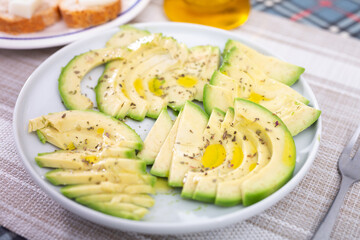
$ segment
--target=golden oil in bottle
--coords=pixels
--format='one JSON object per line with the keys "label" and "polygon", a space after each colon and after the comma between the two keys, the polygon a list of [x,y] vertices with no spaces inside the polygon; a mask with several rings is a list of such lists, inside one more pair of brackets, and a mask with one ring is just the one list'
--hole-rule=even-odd
{"label": "golden oil in bottle", "polygon": [[250,10],[250,0],[164,0],[164,9],[166,14],[170,20],[180,22],[186,22],[207,25],[224,29],[232,29],[237,27],[244,23],[248,18]]}

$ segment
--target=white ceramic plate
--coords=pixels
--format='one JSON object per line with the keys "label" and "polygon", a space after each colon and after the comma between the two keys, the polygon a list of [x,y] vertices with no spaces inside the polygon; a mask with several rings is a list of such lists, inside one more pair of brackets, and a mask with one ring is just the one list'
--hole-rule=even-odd
{"label": "white ceramic plate", "polygon": [[[176,234],[203,231],[217,228],[249,218],[263,211],[276,203],[292,190],[304,176],[314,160],[319,144],[321,129],[321,120],[295,137],[298,156],[293,178],[278,191],[267,198],[249,207],[238,206],[226,208],[204,203],[181,199],[178,191],[171,194],[159,194],[155,196],[156,204],[143,221],[132,221],[106,215],[83,206],[65,197],[59,192],[59,188],[52,185],[43,178],[47,169],[42,169],[36,165],[34,158],[38,153],[43,152],[53,151],[54,147],[49,144],[41,144],[36,135],[27,133],[28,120],[52,112],[62,111],[65,109],[61,101],[57,87],[57,81],[61,68],[67,64],[75,55],[94,49],[103,47],[105,43],[118,29],[113,29],[99,35],[70,44],[57,52],[40,65],[29,78],[25,84],[18,98],[14,113],[14,130],[17,147],[25,167],[36,183],[48,194],[65,208],[80,216],[96,223],[121,230],[155,234]],[[229,32],[213,28],[197,25],[178,23],[143,23],[134,26],[154,32],[160,32],[174,37],[180,41],[186,43],[189,47],[204,44],[210,44],[222,47],[229,38],[239,40],[268,55],[270,53],[254,43],[250,43],[236,35]],[[81,88],[94,100],[95,94],[90,88],[94,86],[103,69],[99,67],[90,73],[91,79],[86,76]],[[301,78],[293,87],[310,100],[312,106],[319,108],[317,101],[308,84]],[[140,123],[128,119],[126,123],[133,127],[143,139],[154,121],[149,118]]]}
{"label": "white ceramic plate", "polygon": [[80,29],[68,28],[65,23],[61,20],[55,24],[39,32],[17,35],[12,35],[0,32],[0,48],[11,49],[37,49],[64,45],[79,39],[90,36],[96,33],[101,33],[106,30],[126,23],[134,18],[146,7],[150,0],[122,0],[122,10],[116,19],[113,20],[101,25],[84,29]]}

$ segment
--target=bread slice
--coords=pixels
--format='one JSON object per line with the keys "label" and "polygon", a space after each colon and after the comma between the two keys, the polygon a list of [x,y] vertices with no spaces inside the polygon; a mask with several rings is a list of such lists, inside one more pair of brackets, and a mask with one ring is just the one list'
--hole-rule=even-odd
{"label": "bread slice", "polygon": [[84,6],[80,4],[78,0],[60,0],[60,11],[64,20],[68,27],[75,28],[84,28],[88,27],[102,24],[116,18],[121,10],[121,0],[115,0],[109,3],[95,6]]}
{"label": "bread slice", "polygon": [[17,16],[10,14],[8,10],[9,0],[0,0],[0,31],[15,35],[18,34],[28,33],[40,31],[49,26],[60,20],[60,15],[58,7],[58,0],[44,0],[40,7],[36,10],[34,14],[30,19]]}

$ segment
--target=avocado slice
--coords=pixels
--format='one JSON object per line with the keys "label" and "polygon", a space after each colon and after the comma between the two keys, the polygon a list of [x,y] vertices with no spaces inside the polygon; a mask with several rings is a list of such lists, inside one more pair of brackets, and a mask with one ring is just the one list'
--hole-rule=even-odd
{"label": "avocado slice", "polygon": [[192,102],[187,101],[183,109],[176,136],[175,143],[173,147],[173,154],[170,168],[168,182],[169,180],[169,186],[178,187],[183,186],[183,180],[187,172],[191,169],[198,169],[201,165],[201,154],[203,149],[203,145],[202,134],[206,128],[209,117],[198,105]]}
{"label": "avocado slice", "polygon": [[171,118],[168,113],[167,109],[166,108],[162,110],[162,111],[158,118],[155,122],[147,136],[144,142],[144,146],[142,150],[139,152],[137,156],[148,164],[153,164],[155,160],[155,159],[159,152],[169,133],[170,132],[173,125],[173,122]]}
{"label": "avocado slice", "polygon": [[259,104],[268,109],[277,115],[285,124],[293,136],[295,136],[315,123],[320,116],[321,115],[321,111],[306,105],[287,96],[279,96],[274,99],[267,101],[261,102],[263,103]]}
{"label": "avocado slice", "polygon": [[123,203],[131,203],[141,207],[151,207],[153,206],[155,202],[153,198],[148,195],[144,194],[135,194],[115,193],[110,193],[106,194],[97,194],[84,196],[76,198],[75,200],[80,203],[84,205],[90,204],[95,202],[98,203],[102,202]]}
{"label": "avocado slice", "polygon": [[[246,78],[246,73],[238,73],[242,75],[240,82],[225,75],[216,70],[210,83],[213,85],[206,85],[204,89],[204,107],[206,111],[210,111],[216,107],[224,111],[229,107],[233,106],[233,99],[239,97],[247,99],[260,104],[279,116],[285,123],[293,136],[304,130],[313,124],[317,120],[320,115],[321,111],[308,106],[302,102],[293,98],[293,96],[284,93],[274,97],[273,94],[269,94],[271,90],[267,91],[266,87],[261,85],[257,85],[251,82],[251,78]],[[214,99],[221,99],[215,101]]]}
{"label": "avocado slice", "polygon": [[[250,176],[256,173],[269,162],[271,156],[268,145],[265,143],[269,142],[265,133],[261,131],[257,125],[242,118],[235,119],[233,116],[233,121],[224,121],[222,125],[222,132],[226,133],[227,136],[223,143],[226,149],[227,155],[225,161],[219,166],[213,169],[207,171],[207,174],[203,173],[197,177],[197,184],[193,199],[210,202],[214,202],[217,192],[222,190],[222,182],[234,179],[238,179]],[[235,195],[239,192],[239,188],[233,187],[231,194]],[[232,187],[230,185],[227,190]]]}
{"label": "avocado slice", "polygon": [[94,106],[90,99],[81,93],[80,83],[86,74],[94,68],[100,65],[113,60],[123,58],[130,50],[119,48],[104,48],[102,49],[93,50],[74,57],[62,70],[58,80],[58,86],[61,97],[66,108],[70,110],[83,110],[90,109]]}
{"label": "avocado slice", "polygon": [[[212,144],[220,138],[221,133],[220,128],[225,116],[223,112],[217,109],[214,109],[211,114],[203,135],[203,146],[209,145]],[[194,179],[201,174],[200,173],[197,168],[197,170],[195,171],[189,171],[186,176],[184,180],[184,185],[181,194],[182,197],[191,199],[195,190],[197,183],[198,182]]]}
{"label": "avocado slice", "polygon": [[135,151],[134,149],[124,148],[119,147],[113,148],[106,148],[99,152],[89,151],[67,150],[58,150],[54,152],[44,153],[39,153],[35,160],[39,167],[44,167],[51,168],[74,169],[89,169],[95,161],[96,162],[100,161],[106,158],[112,157],[123,158],[136,158]]}
{"label": "avocado slice", "polygon": [[91,195],[96,194],[121,193],[134,194],[142,193],[155,194],[154,186],[147,184],[130,184],[118,183],[106,182],[102,182],[98,184],[90,184],[72,185],[66,186],[61,188],[62,194],[69,198],[75,198],[83,196]]}
{"label": "avocado slice", "polygon": [[177,117],[170,131],[160,149],[158,154],[157,155],[150,171],[150,173],[156,176],[161,177],[168,177],[171,164],[171,162],[173,154],[173,147],[175,143],[177,131],[178,131],[179,124],[182,114],[182,110]]}
{"label": "avocado slice", "polygon": [[96,97],[97,105],[100,111],[104,113],[119,119],[123,119],[127,114],[130,108],[131,100],[126,96],[121,83],[118,83],[118,79],[122,69],[123,65],[126,60],[114,60],[114,61],[107,63],[103,73],[99,79],[96,87],[95,88]]}
{"label": "avocado slice", "polygon": [[236,80],[241,80],[244,78],[248,78],[247,81],[251,81],[253,86],[252,87],[256,93],[267,96],[265,98],[273,98],[279,95],[286,94],[297,100],[307,104],[310,102],[307,99],[290,87],[269,77],[243,52],[239,48],[234,47],[224,56],[224,60],[219,70],[222,73]]}
{"label": "avocado slice", "polygon": [[[169,71],[177,64],[181,66],[186,59],[189,50],[184,46],[179,44],[172,38],[163,37],[159,34],[154,34],[149,37],[149,42],[140,45],[129,58],[126,69],[129,70],[122,76],[126,76],[126,80],[123,82],[125,91],[132,102],[128,114],[128,116],[136,120],[143,120],[146,115],[156,118],[167,104],[166,97],[167,95],[164,93],[158,96],[152,93],[148,83],[155,78],[160,78],[161,73]],[[166,78],[167,84],[170,82],[170,77]],[[130,44],[129,49],[134,48]]]}
{"label": "avocado slice", "polygon": [[226,112],[228,108],[233,107],[234,95],[232,91],[224,88],[208,84],[205,84],[203,92],[204,99],[203,104],[205,112],[210,113],[215,109],[219,109],[224,112]]}
{"label": "avocado slice", "polygon": [[134,27],[130,25],[123,25],[119,27],[120,31],[116,33],[107,41],[106,46],[107,48],[111,47],[116,48],[123,48],[127,47],[130,43],[134,42],[140,38],[150,35],[151,33],[145,30],[141,30]]}
{"label": "avocado slice", "polygon": [[207,45],[203,46],[196,46],[189,49],[190,51],[188,59],[184,65],[184,69],[185,75],[190,75],[194,77],[199,80],[195,86],[196,90],[195,99],[199,101],[203,101],[203,89],[204,85],[210,81],[212,74],[215,70],[219,68],[220,62],[220,54],[221,56],[220,50],[218,47]]}
{"label": "avocado slice", "polygon": [[92,202],[90,203],[86,203],[85,205],[93,209],[104,213],[110,215],[117,217],[133,220],[140,220],[149,212],[146,208],[138,206],[134,204],[129,203],[99,202]]}
{"label": "avocado slice", "polygon": [[[202,171],[195,176],[195,187],[193,195],[193,199],[201,201],[209,202],[213,202],[215,197],[217,176],[225,171],[229,171],[233,169],[230,165],[232,158],[235,142],[232,141],[233,137],[232,135],[234,131],[231,128],[234,118],[234,111],[231,107],[227,112],[224,119],[221,122],[220,126],[216,127],[219,133],[215,135],[213,135],[213,139],[209,141],[205,150],[202,161],[203,167],[207,167]],[[215,164],[210,162],[206,152],[215,145],[218,145],[217,149],[220,145],[224,146],[219,148],[225,149],[226,154],[223,159],[221,164],[219,161],[218,163],[219,155],[215,150],[210,150],[209,155],[215,155],[217,159],[216,158]],[[202,175],[205,175],[206,171],[206,179],[209,179],[208,184],[206,184],[203,178],[198,178]],[[215,156],[210,156],[211,159]],[[214,192],[213,197],[211,192]],[[216,176],[212,178],[210,176]]]}
{"label": "avocado slice", "polygon": [[[184,105],[187,100],[197,99],[202,101],[203,89],[204,84],[208,82],[211,76],[212,72],[218,68],[220,60],[220,53],[219,48],[211,46],[198,46],[188,49],[184,44],[180,44],[174,39],[169,37],[165,37],[160,34],[144,34],[145,36],[127,46],[131,53],[127,54],[123,59],[111,62],[107,65],[103,74],[100,78],[96,88],[97,102],[100,110],[110,115],[121,119],[127,116],[139,121],[143,120],[145,116],[152,118],[157,118],[164,107],[169,106],[176,111],[179,111]],[[134,40],[134,37],[126,37],[127,32],[125,32],[124,38]],[[143,34],[136,33],[136,37]],[[120,32],[117,36],[123,36]],[[132,29],[128,31],[136,31]]]}
{"label": "avocado slice", "polygon": [[57,169],[47,172],[45,175],[46,179],[50,182],[55,185],[63,185],[82,184],[86,184],[97,183],[105,181],[109,181],[117,183],[134,184],[154,184],[157,178],[150,175],[141,174],[134,172],[121,172],[108,170],[104,171],[98,171],[90,170],[86,171],[80,170],[69,170]]}
{"label": "avocado slice", "polygon": [[[268,138],[260,140],[266,145],[270,147],[269,151],[271,154],[268,164],[253,174],[248,174],[248,177],[225,181],[219,184],[216,197],[215,204],[226,206],[237,204],[242,200],[243,205],[247,206],[255,203],[265,198],[283,186],[291,177],[295,167],[296,151],[295,144],[291,134],[284,123],[275,115],[263,107],[253,102],[242,99],[235,99],[235,116],[241,116],[258,127],[257,133],[261,132],[265,134]],[[233,194],[233,189],[238,189],[242,195]]]}
{"label": "avocado slice", "polygon": [[30,120],[28,128],[29,132],[35,131],[39,130],[44,138],[50,143],[62,149],[68,150],[81,149],[96,150],[103,148],[107,145],[115,145],[121,147],[125,147],[140,150],[143,145],[141,138],[136,133],[136,132],[124,123],[116,119],[99,112],[88,110],[86,111],[76,110],[55,113],[43,116]]}
{"label": "avocado slice", "polygon": [[262,68],[265,74],[269,77],[276,80],[289,86],[293,85],[299,78],[300,76],[305,70],[304,68],[291,64],[281,60],[274,57],[264,55],[238,41],[233,40],[229,39],[225,46],[224,52],[225,54],[229,51],[234,47],[238,48],[240,51],[245,53],[257,66]]}
{"label": "avocado slice", "polygon": [[[96,95],[97,104],[100,111],[105,113],[116,118],[123,119],[127,114],[131,103],[130,99],[126,96],[122,87],[123,83],[119,83],[118,79],[122,69],[125,64],[126,60],[115,60],[110,62],[105,65],[105,69],[101,77],[99,78],[98,83],[95,89]],[[137,29],[129,25],[124,25],[120,27],[120,31],[115,34],[110,38],[106,44],[106,47],[126,48],[130,44],[134,42],[143,37],[150,35],[148,31]],[[119,86],[115,86],[115,82],[121,85]]]}
{"label": "avocado slice", "polygon": [[246,99],[251,97],[252,90],[255,86],[253,88],[253,80],[244,72],[239,72],[239,82],[234,79],[224,74],[219,71],[215,71],[212,76],[210,82],[210,84],[216,86],[221,87],[230,91],[234,93],[237,97],[244,98]]}

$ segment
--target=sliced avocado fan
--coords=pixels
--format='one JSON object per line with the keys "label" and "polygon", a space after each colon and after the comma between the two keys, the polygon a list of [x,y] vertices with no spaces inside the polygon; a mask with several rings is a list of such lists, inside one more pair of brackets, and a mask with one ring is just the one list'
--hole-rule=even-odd
{"label": "sliced avocado fan", "polygon": [[109,63],[100,79],[96,88],[97,102],[100,110],[108,114],[118,118],[123,118],[127,116],[140,121],[146,116],[153,118],[157,118],[164,107],[169,106],[177,111],[181,109],[186,100],[202,100],[203,96],[203,86],[209,81],[214,70],[218,69],[220,53],[218,47],[206,46],[199,46],[188,49],[184,44],[180,44],[173,38],[165,37],[160,34],[152,34],[141,38],[127,47],[133,51],[123,59]]}
{"label": "sliced avocado fan", "polygon": [[45,173],[46,180],[55,185],[66,186],[61,189],[62,194],[70,198],[74,198],[78,202],[95,210],[114,216],[136,220],[142,219],[148,212],[148,208],[154,205],[154,200],[146,194],[153,193],[156,177],[147,174],[146,167],[146,162],[138,159],[134,151],[142,149],[143,143],[139,136],[123,122],[99,112],[75,110],[50,114],[33,119],[29,121],[29,132],[37,131],[39,138],[43,143],[48,142],[62,149],[51,153],[40,153],[35,159],[39,167],[54,168],[56,169]]}
{"label": "sliced avocado fan", "polygon": [[128,26],[124,26],[107,42],[106,48],[91,51],[77,56],[64,67],[59,78],[59,91],[65,106],[69,109],[90,109],[94,106],[90,99],[81,93],[80,83],[84,76],[95,67],[102,64],[106,64],[105,69],[95,89],[97,103],[99,110],[114,117],[122,119],[127,116],[140,121],[146,116],[153,118],[157,118],[163,108],[168,105],[179,112],[186,100],[196,99],[202,102],[203,96],[203,86],[210,81],[211,75],[218,67],[220,62],[220,52],[218,47],[208,46],[197,46],[189,49],[183,44],[178,43],[175,39],[158,34],[154,34]]}
{"label": "sliced avocado fan", "polygon": [[230,108],[224,117],[219,117],[219,110],[214,109],[206,129],[210,129],[217,125],[217,130],[208,135],[204,134],[205,147],[199,159],[200,163],[199,167],[190,169],[185,175],[182,197],[212,203],[223,206],[232,206],[241,203],[246,206],[257,202],[267,197],[285,184],[291,178],[295,165],[296,154],[294,141],[285,124],[275,115],[268,110],[255,103],[242,99],[235,99],[234,110]]}
{"label": "sliced avocado fan", "polygon": [[[225,55],[234,47],[238,48],[242,52],[246,54],[256,66],[260,67],[267,76],[273,79],[285,84],[289,86],[293,85],[299,78],[300,76],[305,70],[304,68],[288,63],[274,57],[264,55],[238,41],[232,40],[228,40],[225,46],[224,55]],[[241,67],[242,69],[246,69],[247,65],[242,65],[238,67]]]}
{"label": "sliced avocado fan", "polygon": [[[211,113],[212,109],[218,108],[225,112],[229,107],[233,107],[234,99],[238,97],[252,101],[261,105],[267,108],[282,119],[292,134],[294,136],[309,127],[319,118],[321,111],[308,106],[309,101],[301,95],[291,88],[280,82],[274,80],[265,75],[245,53],[240,51],[240,49],[234,47],[224,56],[224,61],[219,71],[215,71],[209,84],[205,85],[204,90],[204,107],[207,113]],[[237,67],[243,63],[248,67],[246,71]]]}
{"label": "sliced avocado fan", "polygon": [[180,115],[176,120],[154,163],[151,173],[158,176],[168,176],[168,185],[175,187],[183,187],[181,195],[184,198],[217,204],[223,206],[231,206],[241,203],[246,206],[253,204],[267,197],[279,189],[291,178],[295,165],[296,153],[294,141],[291,134],[281,119],[265,108],[253,102],[236,97],[233,107],[228,109],[226,113],[215,108],[208,119],[204,111],[195,104],[190,102],[186,103]]}
{"label": "sliced avocado fan", "polygon": [[105,148],[105,145],[131,148],[139,150],[143,148],[143,143],[141,139],[134,130],[124,123],[116,119],[99,112],[88,110],[85,111],[77,110],[65,111],[42,116],[29,121],[28,131],[30,132],[37,131],[41,133],[42,140],[50,143],[62,149],[67,150],[81,149],[96,150]]}
{"label": "sliced avocado fan", "polygon": [[155,176],[168,177],[169,186],[176,187],[181,187],[186,173],[193,168],[199,168],[201,164],[199,158],[201,155],[203,144],[203,133],[206,127],[208,120],[208,115],[195,103],[187,101],[181,111],[161,148],[155,160],[150,172]]}

